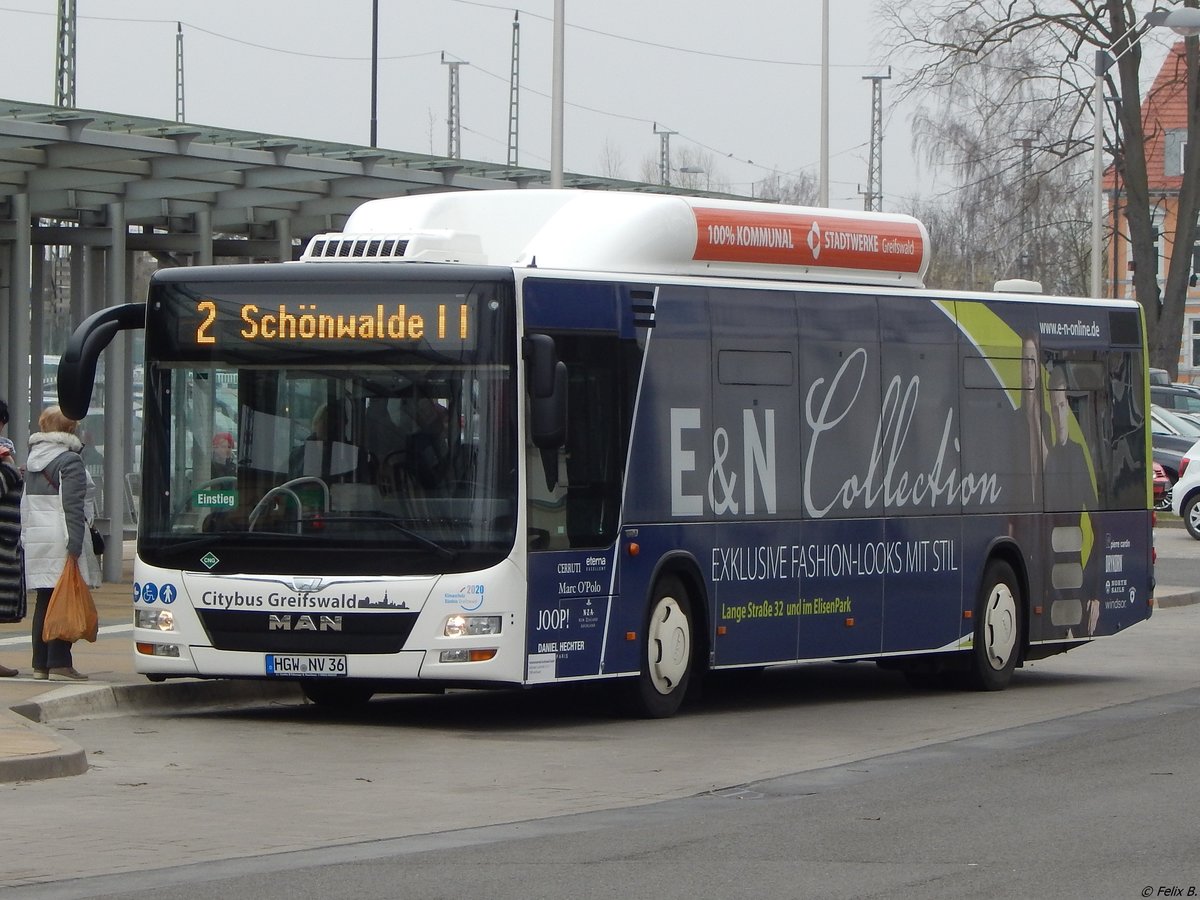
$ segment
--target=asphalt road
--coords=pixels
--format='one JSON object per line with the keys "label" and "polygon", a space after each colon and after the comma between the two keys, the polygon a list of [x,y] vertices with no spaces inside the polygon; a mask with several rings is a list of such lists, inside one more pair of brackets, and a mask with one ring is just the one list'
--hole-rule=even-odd
{"label": "asphalt road", "polygon": [[188,900],[313,897],[412,898],[487,896],[499,900],[526,898],[867,898],[1117,898],[1196,895],[1200,888],[1195,832],[1200,764],[1194,741],[1200,730],[1200,697],[1191,692],[923,748],[648,806],[170,870],[147,879],[140,875],[98,880],[90,885],[110,896]]}
{"label": "asphalt road", "polygon": [[88,718],[52,723],[85,747],[93,769],[82,777],[5,786],[0,792],[6,830],[0,872],[4,897],[457,897],[486,890],[491,897],[902,897],[979,896],[1133,897],[1147,886],[1200,886],[1194,824],[1200,793],[1195,746],[1200,689],[1200,605],[1167,609],[1122,635],[1026,667],[1003,693],[922,692],[871,665],[811,665],[718,684],[698,707],[657,723],[619,719],[589,690],[395,698],[343,716],[293,702],[206,713]]}

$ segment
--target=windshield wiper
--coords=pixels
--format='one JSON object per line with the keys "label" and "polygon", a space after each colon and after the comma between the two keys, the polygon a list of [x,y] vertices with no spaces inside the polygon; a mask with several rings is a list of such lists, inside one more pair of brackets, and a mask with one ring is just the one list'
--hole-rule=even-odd
{"label": "windshield wiper", "polygon": [[457,552],[405,526],[395,518],[384,515],[370,515],[336,516],[322,515],[320,521],[325,522],[346,522],[384,524],[398,531],[418,544],[435,553],[446,560],[452,560],[458,557]]}
{"label": "windshield wiper", "polygon": [[312,535],[298,534],[294,532],[268,531],[224,531],[208,533],[201,537],[195,538],[176,544],[170,543],[171,536],[154,538],[148,535],[145,539],[149,544],[157,544],[160,548],[175,551],[183,551],[216,545],[233,540],[240,542],[250,539],[259,539],[268,538],[275,542],[280,538],[312,538]]}

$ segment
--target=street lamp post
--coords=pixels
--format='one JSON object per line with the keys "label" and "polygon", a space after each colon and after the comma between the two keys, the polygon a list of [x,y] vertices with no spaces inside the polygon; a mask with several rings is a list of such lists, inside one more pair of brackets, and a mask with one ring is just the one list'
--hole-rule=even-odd
{"label": "street lamp post", "polygon": [[1103,129],[1104,75],[1112,61],[1107,50],[1097,50],[1095,58],[1094,115],[1093,188],[1092,207],[1093,224],[1092,231],[1090,293],[1094,299],[1102,296],[1101,290],[1103,235],[1103,204],[1102,191],[1103,169]]}
{"label": "street lamp post", "polygon": [[829,205],[829,0],[822,1],[821,60],[820,111],[820,129],[818,206],[826,209]]}
{"label": "street lamp post", "polygon": [[554,7],[552,54],[552,99],[550,188],[561,189],[564,183],[563,166],[564,92],[565,18],[565,0],[555,0]]}
{"label": "street lamp post", "polygon": [[378,124],[377,111],[378,89],[378,35],[379,29],[378,6],[378,0],[373,0],[372,7],[372,35],[371,90],[370,129],[370,146],[374,149],[377,145],[377,128]]}
{"label": "street lamp post", "polygon": [[[1102,292],[1103,218],[1102,182],[1104,78],[1109,68],[1140,42],[1150,28],[1166,26],[1181,35],[1190,36],[1200,35],[1200,8],[1180,8],[1172,11],[1158,10],[1147,14],[1105,48],[1096,51],[1095,62],[1094,105],[1095,122],[1094,126],[1091,269],[1090,288],[1092,297],[1099,298]],[[1124,42],[1125,46],[1113,55],[1113,51]]]}

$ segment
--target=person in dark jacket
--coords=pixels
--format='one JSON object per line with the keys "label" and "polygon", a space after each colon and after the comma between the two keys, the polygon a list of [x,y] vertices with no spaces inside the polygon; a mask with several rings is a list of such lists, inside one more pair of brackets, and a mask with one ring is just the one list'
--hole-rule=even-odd
{"label": "person in dark jacket", "polygon": [[10,453],[15,453],[15,447],[12,441],[7,437],[3,433],[9,422],[10,418],[8,406],[4,400],[0,400],[0,448],[7,448]]}
{"label": "person in dark jacket", "polygon": [[[25,590],[21,544],[20,508],[23,485],[23,478],[14,458],[12,442],[0,434],[0,621],[21,621],[25,611]],[[7,404],[0,399],[0,433],[8,425],[9,417]],[[0,664],[0,677],[12,677],[18,674],[17,669]]]}

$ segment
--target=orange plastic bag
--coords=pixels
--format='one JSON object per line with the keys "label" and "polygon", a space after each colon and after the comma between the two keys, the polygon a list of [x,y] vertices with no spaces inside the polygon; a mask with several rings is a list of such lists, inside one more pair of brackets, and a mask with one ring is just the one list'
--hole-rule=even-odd
{"label": "orange plastic bag", "polygon": [[81,574],[77,559],[68,556],[62,572],[54,588],[48,605],[43,627],[43,639],[47,641],[57,639],[65,640],[72,643],[82,639],[92,642],[97,641],[98,615],[91,593]]}

